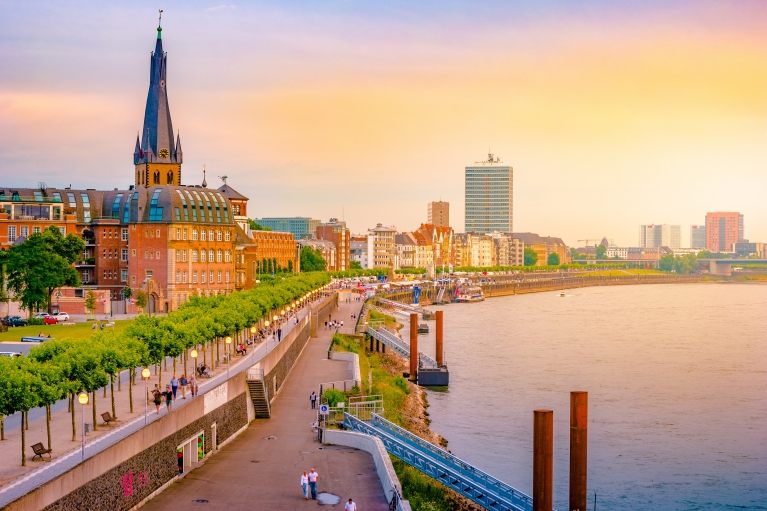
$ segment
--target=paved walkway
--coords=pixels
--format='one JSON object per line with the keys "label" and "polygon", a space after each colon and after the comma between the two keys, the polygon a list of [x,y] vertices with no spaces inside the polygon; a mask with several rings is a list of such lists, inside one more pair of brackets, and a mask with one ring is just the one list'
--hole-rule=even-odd
{"label": "paved walkway", "polygon": [[[245,432],[144,506],[147,511],[188,509],[196,499],[207,500],[203,507],[208,510],[239,510],[243,509],[288,510],[307,509],[317,503],[303,500],[300,485],[300,474],[314,467],[319,474],[318,492],[333,493],[341,498],[339,509],[350,496],[356,502],[360,511],[388,510],[388,505],[371,457],[368,453],[344,447],[323,447],[317,440],[317,434],[312,425],[316,418],[316,412],[310,408],[308,396],[321,382],[347,379],[348,362],[327,360],[327,350],[332,332],[321,325],[316,338],[310,339],[288,378],[272,404],[272,418],[255,420]],[[331,316],[344,320],[345,330],[351,330],[351,313],[358,313],[362,303],[344,303]],[[267,441],[270,436],[278,437]]]}
{"label": "paved walkway", "polygon": [[[72,441],[71,420],[66,401],[62,400],[52,407],[51,433],[54,452],[52,461],[32,461],[31,445],[37,442],[47,443],[46,425],[43,409],[30,410],[30,424],[27,433],[27,467],[21,467],[19,414],[5,418],[6,441],[0,442],[0,459],[7,461],[0,466],[0,508],[80,463],[81,407],[76,403],[77,441]],[[127,381],[128,372],[124,371],[121,376],[122,382],[122,391],[118,392],[115,384],[116,411],[120,420],[115,427],[99,426],[98,431],[86,435],[85,458],[90,457],[127,437],[144,426],[144,384],[139,377],[137,384],[133,387],[134,413],[129,413],[129,405]],[[266,355],[277,344],[275,338],[270,338],[250,349],[245,357],[232,357],[231,375],[244,371]],[[226,381],[227,367],[223,362],[213,373],[213,378],[199,380],[200,394]],[[97,413],[100,420],[100,413],[112,410],[108,391],[106,399],[100,389],[97,393]],[[147,421],[151,422],[168,413],[164,405],[159,416],[154,413],[154,405],[149,403]],[[163,386],[169,381],[173,373],[171,360],[166,371],[162,371]],[[92,423],[92,408],[89,404],[85,408],[85,423]],[[149,383],[150,390],[159,379],[153,368]],[[181,399],[180,390],[178,399],[173,405],[175,409],[191,401]],[[295,326],[290,323],[283,326],[283,337],[287,336]],[[207,363],[211,366],[211,349],[207,350]],[[183,372],[183,364],[177,363],[178,376]],[[306,315],[306,309],[298,311],[299,319]],[[191,359],[187,368],[192,369]]]}

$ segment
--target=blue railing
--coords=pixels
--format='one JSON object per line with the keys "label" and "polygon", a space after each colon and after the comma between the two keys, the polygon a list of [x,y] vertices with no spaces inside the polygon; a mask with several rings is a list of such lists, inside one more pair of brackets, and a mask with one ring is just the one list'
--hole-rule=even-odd
{"label": "blue railing", "polygon": [[489,510],[510,511],[531,511],[533,502],[531,497],[502,482],[462,460],[373,413],[371,421],[367,423],[345,413],[344,426],[351,430],[377,437],[381,440],[388,452],[441,483]]}

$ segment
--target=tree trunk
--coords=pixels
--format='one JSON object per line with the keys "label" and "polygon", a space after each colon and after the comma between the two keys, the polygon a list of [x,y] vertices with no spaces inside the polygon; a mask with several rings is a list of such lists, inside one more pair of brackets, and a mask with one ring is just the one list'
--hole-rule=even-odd
{"label": "tree trunk", "polygon": [[46,405],[47,439],[47,448],[51,450],[51,410],[50,403]]}
{"label": "tree trunk", "polygon": [[93,425],[92,430],[95,432],[97,429],[97,413],[96,392],[95,389],[92,393],[92,409]]}
{"label": "tree trunk", "polygon": [[70,409],[71,413],[72,431],[72,442],[76,441],[76,424],[74,408],[74,394],[70,394]]}
{"label": "tree trunk", "polygon": [[111,397],[112,415],[115,419],[117,418],[116,413],[115,403],[114,390],[114,376],[110,376],[110,389]]}
{"label": "tree trunk", "polygon": [[[25,443],[26,439],[25,433],[25,429],[23,426],[21,429],[21,439],[22,461],[22,466],[26,466],[26,456],[25,451],[26,447]],[[23,425],[25,416],[25,412],[22,412],[22,427]]]}

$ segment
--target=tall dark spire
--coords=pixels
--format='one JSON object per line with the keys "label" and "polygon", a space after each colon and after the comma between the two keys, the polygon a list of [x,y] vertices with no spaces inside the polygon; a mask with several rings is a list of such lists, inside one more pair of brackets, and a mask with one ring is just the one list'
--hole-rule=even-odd
{"label": "tall dark spire", "polygon": [[150,65],[150,82],[145,112],[144,123],[142,132],[141,149],[138,154],[134,153],[134,164],[147,163],[182,163],[182,153],[176,150],[167,95],[166,82],[167,54],[163,52],[162,41],[162,28],[158,25],[155,51],[151,54]]}

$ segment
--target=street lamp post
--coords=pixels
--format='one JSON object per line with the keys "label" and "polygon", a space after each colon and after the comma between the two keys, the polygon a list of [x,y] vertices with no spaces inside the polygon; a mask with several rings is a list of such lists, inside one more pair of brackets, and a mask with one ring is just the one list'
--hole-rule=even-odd
{"label": "street lamp post", "polygon": [[89,395],[83,391],[78,394],[78,402],[82,405],[81,409],[82,425],[82,445],[81,450],[82,456],[82,460],[84,460],[85,452],[85,444],[84,411],[85,405],[87,405],[89,401]]}
{"label": "street lamp post", "polygon": [[146,367],[142,370],[141,375],[145,382],[145,425],[147,424],[148,408],[147,401],[148,403],[148,380],[150,376],[150,370]]}
{"label": "street lamp post", "polygon": [[231,361],[230,346],[232,342],[232,338],[228,335],[225,339],[225,342],[227,350],[227,379],[229,379],[229,368],[231,364]]}

